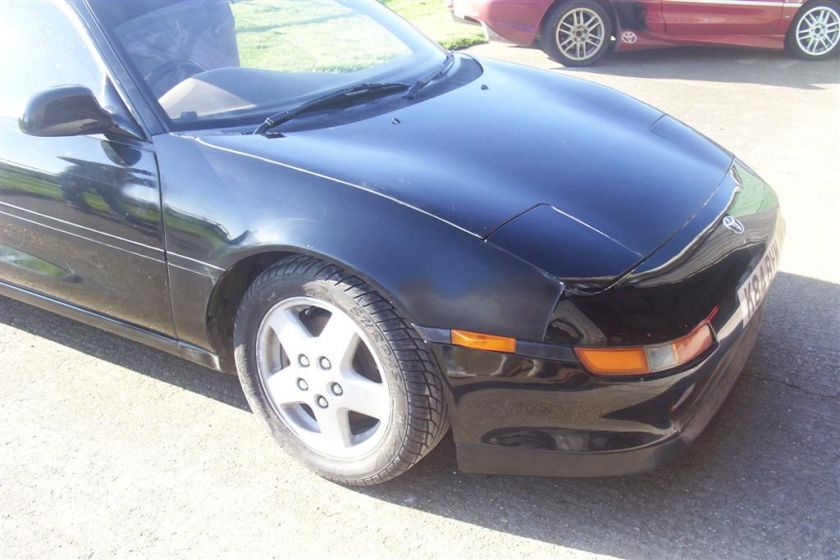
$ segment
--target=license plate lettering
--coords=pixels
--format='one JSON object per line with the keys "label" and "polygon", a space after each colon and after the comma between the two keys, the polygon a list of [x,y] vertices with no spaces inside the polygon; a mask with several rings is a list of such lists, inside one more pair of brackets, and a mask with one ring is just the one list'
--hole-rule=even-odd
{"label": "license plate lettering", "polygon": [[778,268],[779,257],[778,240],[774,240],[772,244],[745,282],[738,289],[738,295],[743,324],[745,327],[756,312],[767,293]]}

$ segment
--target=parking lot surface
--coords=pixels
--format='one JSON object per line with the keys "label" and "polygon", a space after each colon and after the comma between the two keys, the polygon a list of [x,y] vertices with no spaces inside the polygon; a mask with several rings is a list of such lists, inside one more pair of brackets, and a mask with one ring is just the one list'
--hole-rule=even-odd
{"label": "parking lot surface", "polygon": [[377,488],[349,489],[321,480],[282,454],[250,413],[236,379],[10,300],[0,298],[0,557],[357,557],[388,556],[404,558],[454,557],[653,558],[837,558],[840,550],[840,182],[840,58],[809,64],[772,52],[682,49],[611,56],[594,69],[563,69],[536,50],[489,43],[467,52],[540,67],[611,86],[667,111],[738,154],[778,190],[788,226],[781,271],[769,295],[764,327],[743,375],[720,412],[686,456],[659,471],[631,477],[579,480],[467,475],[456,472],[453,445],[449,438],[407,475]]}

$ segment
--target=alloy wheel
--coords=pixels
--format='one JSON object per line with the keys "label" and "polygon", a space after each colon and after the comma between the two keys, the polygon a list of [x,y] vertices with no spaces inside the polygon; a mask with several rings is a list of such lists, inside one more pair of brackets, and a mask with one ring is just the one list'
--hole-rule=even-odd
{"label": "alloy wheel", "polygon": [[570,10],[559,20],[556,30],[556,43],[560,52],[571,60],[581,61],[589,59],[597,54],[606,40],[606,27],[600,15],[591,9],[582,7]]}
{"label": "alloy wheel", "polygon": [[800,49],[805,53],[812,56],[820,56],[832,51],[840,41],[840,16],[837,11],[825,6],[816,6],[805,13],[798,22],[796,30],[796,42]]}
{"label": "alloy wheel", "polygon": [[256,351],[260,381],[269,401],[277,414],[293,433],[311,449],[326,456],[342,459],[353,459],[371,452],[381,442],[392,415],[392,406],[386,379],[381,374],[381,365],[364,333],[351,317],[330,303],[309,297],[294,297],[279,302],[264,317],[257,332]]}

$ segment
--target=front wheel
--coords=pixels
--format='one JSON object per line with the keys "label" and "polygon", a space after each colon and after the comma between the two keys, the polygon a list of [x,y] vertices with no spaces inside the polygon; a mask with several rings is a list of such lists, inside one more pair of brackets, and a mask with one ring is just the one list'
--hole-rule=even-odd
{"label": "front wheel", "polygon": [[593,64],[603,56],[609,49],[612,33],[612,24],[610,18],[600,4],[591,0],[576,0],[557,5],[546,19],[543,29],[541,44],[546,53],[553,59],[567,66],[587,66]]}
{"label": "front wheel", "polygon": [[448,427],[442,379],[428,350],[416,332],[386,299],[365,282],[338,267],[310,257],[295,256],[276,264],[258,276],[244,296],[236,316],[234,336],[237,369],[248,403],[285,450],[324,477],[344,484],[371,485],[393,478],[413,466],[438,443]]}
{"label": "front wheel", "polygon": [[789,29],[786,39],[787,48],[798,57],[809,60],[816,60],[826,58],[839,48],[840,42],[840,5],[830,1],[818,0],[807,5],[798,12]]}

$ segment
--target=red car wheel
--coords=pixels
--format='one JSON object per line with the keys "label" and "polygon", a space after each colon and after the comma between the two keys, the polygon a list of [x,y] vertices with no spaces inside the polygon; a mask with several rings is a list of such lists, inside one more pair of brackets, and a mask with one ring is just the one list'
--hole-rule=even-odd
{"label": "red car wheel", "polygon": [[541,42],[544,50],[551,58],[567,66],[587,66],[593,64],[605,54],[609,48],[612,38],[612,23],[606,11],[597,2],[590,0],[574,0],[556,6],[549,14],[545,21]]}
{"label": "red car wheel", "polygon": [[813,60],[827,57],[837,50],[840,43],[840,6],[836,3],[830,1],[818,0],[807,5],[798,12],[787,34],[787,46],[793,53],[802,58]]}

